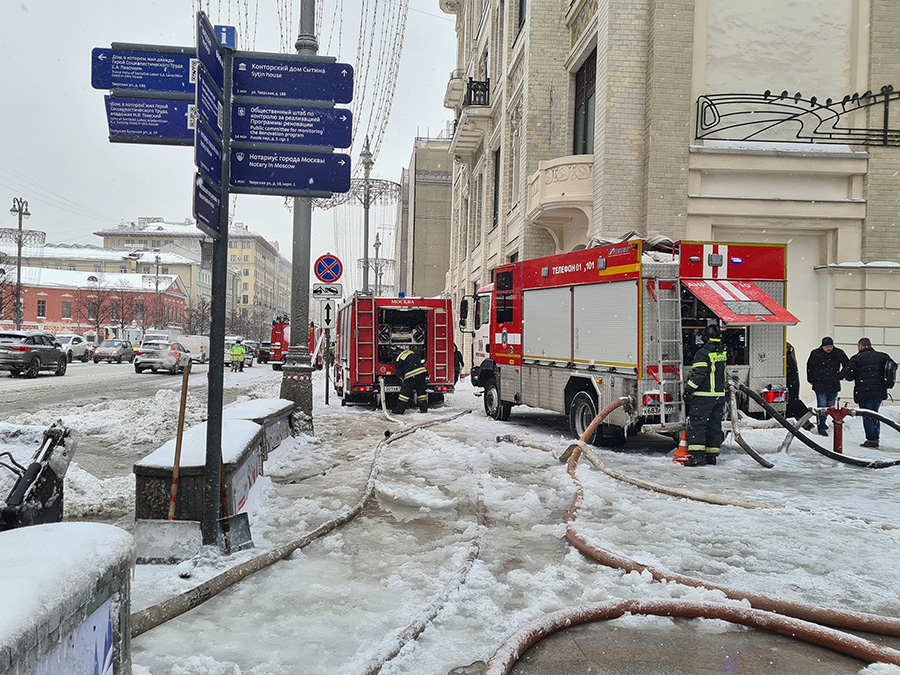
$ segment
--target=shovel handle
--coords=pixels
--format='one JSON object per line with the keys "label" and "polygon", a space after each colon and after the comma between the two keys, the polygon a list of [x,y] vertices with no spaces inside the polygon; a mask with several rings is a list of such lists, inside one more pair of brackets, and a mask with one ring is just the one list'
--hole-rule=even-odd
{"label": "shovel handle", "polygon": [[183,371],[183,378],[176,438],[176,442],[168,514],[168,520],[174,520],[178,486],[180,462],[184,427],[189,378],[191,367],[191,361],[189,360]]}

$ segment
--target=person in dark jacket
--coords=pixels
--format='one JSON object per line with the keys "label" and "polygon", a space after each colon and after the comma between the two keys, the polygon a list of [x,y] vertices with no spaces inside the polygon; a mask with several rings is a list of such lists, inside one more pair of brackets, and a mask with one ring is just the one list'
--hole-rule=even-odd
{"label": "person in dark jacket", "polygon": [[407,348],[396,357],[395,368],[396,375],[402,379],[401,388],[394,413],[399,415],[404,413],[411,398],[415,393],[420,412],[428,413],[428,398],[426,389],[427,371],[424,365],[424,361],[413,351]]}
{"label": "person in dark jacket", "polygon": [[[878,412],[881,402],[887,398],[887,389],[884,379],[885,362],[890,358],[888,354],[874,350],[869,339],[863,336],[857,343],[858,351],[849,361],[849,365],[846,371],[845,378],[854,382],[854,401],[862,408]],[[880,435],[880,421],[864,416],[863,423],[866,439],[861,445],[863,447],[878,448]]]}
{"label": "person in dark jacket", "polygon": [[[816,394],[817,399],[816,404],[818,408],[827,408],[835,405],[841,388],[840,380],[844,377],[849,360],[845,352],[839,348],[835,347],[832,337],[827,336],[822,338],[820,347],[811,351],[807,361],[807,380]],[[818,416],[818,433],[827,437],[827,415],[822,414]]]}
{"label": "person in dark jacket", "polygon": [[[786,365],[786,386],[787,392],[786,417],[792,417],[798,420],[805,416],[808,411],[807,407],[800,399],[800,389],[799,370],[795,351],[791,343],[787,342],[786,347],[785,361]],[[813,428],[811,423],[807,422],[803,428],[808,431]]]}
{"label": "person in dark jacket", "polygon": [[721,338],[721,331],[718,325],[710,324],[704,330],[703,335],[704,343],[694,355],[691,374],[685,386],[684,397],[689,413],[687,439],[689,457],[684,466],[696,466],[716,463],[724,437],[722,426],[725,408],[725,383],[727,354]]}
{"label": "person in dark jacket", "polygon": [[455,374],[454,385],[459,381],[460,375],[464,367],[464,359],[462,354],[454,342],[454,376]]}

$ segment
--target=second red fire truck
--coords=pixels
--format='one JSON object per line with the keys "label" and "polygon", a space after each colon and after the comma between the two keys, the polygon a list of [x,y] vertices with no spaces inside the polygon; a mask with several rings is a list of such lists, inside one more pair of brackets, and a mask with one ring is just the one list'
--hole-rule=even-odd
{"label": "second red fire truck", "polygon": [[[642,238],[578,251],[503,265],[494,269],[494,283],[467,297],[461,312],[461,327],[473,336],[471,363],[472,382],[483,389],[485,413],[499,420],[507,419],[514,405],[528,405],[567,414],[572,435],[579,437],[600,409],[619,398],[628,396],[628,404],[613,411],[592,440],[612,444],[623,442],[627,434],[642,430],[675,433],[685,426],[681,388],[704,329],[711,321],[721,324],[729,358],[727,372],[783,412],[785,403],[785,327],[799,321],[783,307],[786,291],[786,249],[784,245],[681,242],[655,248]],[[752,400],[741,400],[742,409],[752,414],[762,411]]]}

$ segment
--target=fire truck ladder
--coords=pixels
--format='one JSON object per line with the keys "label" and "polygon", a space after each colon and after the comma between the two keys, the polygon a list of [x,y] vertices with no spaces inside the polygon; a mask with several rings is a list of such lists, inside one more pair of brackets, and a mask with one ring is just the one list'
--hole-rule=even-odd
{"label": "fire truck ladder", "polygon": [[681,331],[680,281],[676,278],[652,278],[647,281],[648,289],[656,303],[657,343],[657,364],[648,366],[647,370],[659,385],[660,395],[660,424],[666,425],[666,401],[674,402],[680,399],[680,390],[682,385],[683,347]]}
{"label": "fire truck ladder", "polygon": [[434,355],[434,376],[437,381],[446,382],[449,378],[449,372],[448,355],[450,352],[448,341],[450,333],[448,323],[448,312],[441,309],[436,309],[433,313],[434,317],[433,332],[434,347],[432,351]]}
{"label": "fire truck ladder", "polygon": [[370,295],[358,297],[356,317],[356,329],[354,333],[354,352],[356,356],[356,383],[374,384],[376,348],[375,323],[375,315],[376,309],[374,297]]}

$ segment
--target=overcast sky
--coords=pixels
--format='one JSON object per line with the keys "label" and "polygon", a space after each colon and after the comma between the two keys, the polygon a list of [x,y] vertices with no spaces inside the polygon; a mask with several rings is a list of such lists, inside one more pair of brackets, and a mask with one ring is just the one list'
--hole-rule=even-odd
{"label": "overcast sky", "polygon": [[[281,52],[281,27],[291,18],[291,44],[298,31],[300,0],[255,0],[193,0],[160,0],[137,2],[111,0],[7,0],[0,5],[0,69],[3,85],[0,115],[0,227],[17,227],[17,218],[9,213],[13,197],[25,197],[32,215],[24,227],[48,232],[48,242],[101,243],[92,233],[143,216],[158,216],[173,222],[192,217],[193,148],[109,143],[103,91],[91,88],[91,49],[121,42],[185,46],[194,45],[194,11],[200,4],[209,11],[213,23],[255,28],[255,45],[239,36],[239,48],[265,52]],[[409,161],[415,136],[436,136],[453,114],[441,105],[450,73],[455,67],[454,17],[441,13],[437,0],[411,0],[394,104],[372,176],[397,181]],[[325,2],[319,53],[353,64],[357,53],[360,0]],[[283,198],[238,195],[233,217],[271,240],[278,240],[283,252],[290,254],[291,214],[285,209]],[[312,257],[332,249],[331,215],[315,211]],[[336,37],[327,50],[335,6],[343,4],[341,53],[337,53]],[[360,142],[350,152],[353,162],[358,162]]]}

